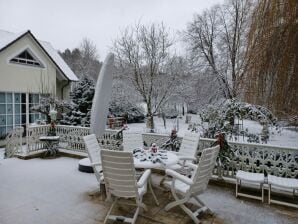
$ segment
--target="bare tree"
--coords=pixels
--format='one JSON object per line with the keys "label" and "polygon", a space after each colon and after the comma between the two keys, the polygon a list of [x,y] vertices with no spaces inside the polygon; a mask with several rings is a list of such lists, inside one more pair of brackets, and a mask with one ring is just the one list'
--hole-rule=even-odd
{"label": "bare tree", "polygon": [[98,52],[95,44],[90,40],[86,38],[84,38],[81,43],[79,47],[80,48],[76,48],[71,51],[67,49],[62,53],[60,53],[60,54],[73,71],[80,78],[86,76],[94,80],[96,80],[100,70],[102,64],[99,60]]}
{"label": "bare tree", "polygon": [[152,24],[147,26],[143,25],[139,25],[128,27],[122,32],[120,37],[114,41],[114,49],[119,65],[122,69],[125,78],[129,79],[141,96],[146,104],[147,108],[147,128],[154,130],[153,115],[167,100],[171,94],[174,87],[177,72],[173,68],[175,60],[171,55],[171,50],[173,43],[168,30],[163,24]]}
{"label": "bare tree", "polygon": [[100,70],[101,64],[98,60],[99,58],[98,52],[95,44],[90,40],[86,38],[84,38],[81,43],[79,48],[81,52],[81,60],[79,64],[80,74],[84,76],[88,76],[95,80],[96,80]]}
{"label": "bare tree", "polygon": [[[171,98],[168,103],[171,106],[175,105],[179,105],[182,109],[182,113],[187,112],[185,111],[184,110],[184,105],[187,105],[188,108],[191,109],[197,100],[197,96],[195,93],[194,83],[196,82],[197,78],[197,77],[191,74],[190,67],[187,59],[184,57],[179,56],[175,58],[174,69],[176,71],[177,75],[175,86],[175,87],[172,92],[173,92]],[[167,114],[165,113],[165,115],[169,115]]]}
{"label": "bare tree", "polygon": [[247,66],[244,59],[246,42],[246,35],[251,9],[251,0],[230,0],[222,5],[218,5],[206,10],[200,14],[196,14],[192,22],[188,24],[187,30],[184,32],[185,36],[185,40],[188,45],[192,61],[199,71],[213,77],[214,81],[218,83],[220,92],[224,97],[229,99],[237,97],[239,93],[239,87]]}

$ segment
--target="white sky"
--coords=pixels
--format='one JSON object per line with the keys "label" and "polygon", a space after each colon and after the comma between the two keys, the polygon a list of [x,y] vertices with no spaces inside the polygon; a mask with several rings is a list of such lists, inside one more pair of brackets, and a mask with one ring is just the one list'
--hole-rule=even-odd
{"label": "white sky", "polygon": [[162,22],[174,31],[180,31],[186,28],[186,24],[192,20],[193,14],[211,6],[217,3],[223,2],[223,0],[0,0],[0,29],[18,33],[19,32],[30,29],[37,39],[48,41],[57,49],[63,51],[67,48],[71,49],[78,47],[83,38],[86,37],[95,43],[101,60],[103,60],[108,52],[112,42],[126,26],[135,24],[139,21],[146,24],[150,22]]}

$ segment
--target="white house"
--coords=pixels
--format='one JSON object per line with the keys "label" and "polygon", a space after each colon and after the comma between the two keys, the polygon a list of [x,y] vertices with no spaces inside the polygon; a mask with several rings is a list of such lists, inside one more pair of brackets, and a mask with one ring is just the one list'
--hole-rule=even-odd
{"label": "white house", "polygon": [[30,110],[30,107],[39,103],[41,94],[49,94],[60,99],[68,99],[72,81],[78,81],[77,77],[68,66],[49,42],[37,40],[29,30],[21,33],[13,33],[0,30],[0,137],[6,135],[6,133],[14,127],[21,125],[25,126],[39,119],[41,115]]}

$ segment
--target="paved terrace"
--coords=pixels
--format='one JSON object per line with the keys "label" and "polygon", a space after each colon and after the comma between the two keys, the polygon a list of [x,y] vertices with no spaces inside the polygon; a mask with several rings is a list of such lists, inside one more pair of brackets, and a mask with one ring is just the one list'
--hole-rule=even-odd
{"label": "paved terrace", "polygon": [[[110,204],[102,200],[100,196],[89,196],[88,191],[94,188],[97,183],[93,174],[80,173],[77,169],[78,160],[73,158],[60,157],[53,159],[40,159],[22,160],[14,158],[12,159],[0,160],[0,224],[38,224],[98,224],[102,223]],[[209,185],[208,189],[201,198],[213,211],[214,215],[208,214],[202,215],[202,223],[214,224],[225,223],[268,223],[272,224],[277,223],[283,223],[290,224],[298,223],[298,214],[297,210],[289,208],[277,206],[270,206],[253,200],[243,199],[236,199],[234,195],[234,189],[222,187],[214,185]],[[163,223],[172,224],[170,223],[181,224],[192,223],[192,221],[178,208],[165,212],[163,208],[172,198],[169,197],[169,193],[165,192],[158,188],[154,188],[157,195],[161,203],[160,207],[156,207],[149,191],[143,201],[149,206],[149,211],[140,215],[136,223],[143,224]],[[128,214],[131,208],[121,207],[117,210]],[[155,184],[159,181],[159,177],[155,174],[154,179]]]}

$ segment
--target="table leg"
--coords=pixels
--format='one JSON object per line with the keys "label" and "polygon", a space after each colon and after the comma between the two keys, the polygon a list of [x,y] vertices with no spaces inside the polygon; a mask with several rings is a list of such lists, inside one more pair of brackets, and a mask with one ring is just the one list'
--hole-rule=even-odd
{"label": "table leg", "polygon": [[47,157],[48,154],[52,155],[51,154],[50,147],[50,143],[46,141],[44,141],[44,146],[46,149],[45,153],[44,154],[43,158]]}
{"label": "table leg", "polygon": [[153,190],[152,185],[152,180],[151,182],[152,177],[150,175],[148,182],[149,188],[151,192],[151,194],[152,194],[155,201],[156,205],[159,205],[159,201],[158,201],[156,196]]}
{"label": "table leg", "polygon": [[54,156],[55,155],[54,148],[54,143],[53,142],[49,142],[49,148],[50,156]]}
{"label": "table leg", "polygon": [[46,150],[45,154],[44,155],[45,158],[47,155],[53,156],[56,156],[58,152],[58,142],[52,141],[45,141],[44,143]]}

